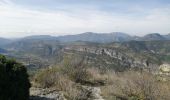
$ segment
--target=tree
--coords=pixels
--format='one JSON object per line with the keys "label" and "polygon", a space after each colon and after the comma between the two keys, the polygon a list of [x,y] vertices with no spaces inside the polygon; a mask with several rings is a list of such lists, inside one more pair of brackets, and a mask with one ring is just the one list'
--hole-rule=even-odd
{"label": "tree", "polygon": [[28,77],[27,71],[25,67],[24,65],[23,67],[23,65],[19,63],[14,60],[10,59],[8,59],[4,56],[0,55],[0,100],[29,100],[29,93],[30,83]]}

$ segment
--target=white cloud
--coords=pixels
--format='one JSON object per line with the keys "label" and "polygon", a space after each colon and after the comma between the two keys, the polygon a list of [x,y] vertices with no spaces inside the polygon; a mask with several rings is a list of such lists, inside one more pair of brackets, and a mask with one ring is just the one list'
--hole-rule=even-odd
{"label": "white cloud", "polygon": [[58,35],[63,35],[62,33],[68,34],[79,33],[88,31],[97,32],[105,32],[120,31],[134,34],[139,33],[138,35],[142,35],[143,33],[156,32],[166,33],[170,32],[170,9],[168,8],[156,9],[148,10],[147,15],[141,16],[130,16],[127,14],[118,14],[96,10],[92,10],[84,9],[78,10],[75,12],[68,12],[60,10],[54,11],[40,11],[31,9],[27,9],[23,7],[20,7],[9,1],[4,0],[0,0],[0,37],[17,37],[29,35],[45,34]]}

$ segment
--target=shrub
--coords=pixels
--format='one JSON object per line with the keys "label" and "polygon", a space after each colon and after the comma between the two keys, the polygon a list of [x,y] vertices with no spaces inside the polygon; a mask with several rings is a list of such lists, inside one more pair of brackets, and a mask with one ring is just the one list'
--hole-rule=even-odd
{"label": "shrub", "polygon": [[77,83],[83,83],[88,80],[91,76],[89,72],[88,74],[87,68],[89,68],[85,65],[84,61],[85,63],[85,58],[83,57],[74,57],[70,56],[72,57],[69,56],[68,58],[68,56],[64,58],[63,62],[63,66],[61,70],[62,70],[63,74],[65,74],[73,81]]}
{"label": "shrub", "polygon": [[55,82],[57,81],[59,76],[58,73],[57,69],[55,68],[49,69],[51,68],[46,68],[48,69],[43,69],[36,74],[34,80],[36,84],[37,82],[37,86],[44,88],[48,88],[54,86]]}
{"label": "shrub", "polygon": [[80,93],[80,91],[76,86],[74,82],[70,80],[68,76],[64,75],[60,69],[61,68],[55,67],[50,67],[52,68],[47,68],[42,70],[35,75],[34,80],[34,85],[39,87],[41,88],[45,88],[54,89],[60,91],[62,91],[64,93],[65,97],[69,99],[70,100],[77,100],[75,99],[79,97],[78,96]]}
{"label": "shrub", "polygon": [[28,77],[26,68],[21,64],[16,62],[15,60],[10,60],[5,58],[4,56],[0,55],[0,100],[28,100],[29,98],[29,91],[30,85]]}
{"label": "shrub", "polygon": [[[99,86],[101,81],[96,81],[99,80],[104,80],[105,78],[105,77],[99,74],[99,70],[97,69],[91,68],[86,69],[85,73],[81,71],[83,70],[78,68],[74,70],[72,68],[76,68],[75,67],[66,67],[68,68],[63,67],[59,67],[55,66],[56,67],[52,67],[44,69],[38,72],[35,76],[34,81],[34,85],[39,87],[42,88],[46,88],[58,90],[63,92],[65,97],[69,100],[86,100],[85,98],[89,97],[88,96],[88,92],[85,92],[81,85],[76,83],[77,82],[76,79],[78,80],[78,79],[81,80],[81,83],[84,82],[85,85],[88,85],[99,84]],[[92,77],[86,77],[90,75]],[[64,73],[67,72],[67,74]],[[69,69],[71,68],[71,70]],[[81,66],[80,67],[81,69]]]}

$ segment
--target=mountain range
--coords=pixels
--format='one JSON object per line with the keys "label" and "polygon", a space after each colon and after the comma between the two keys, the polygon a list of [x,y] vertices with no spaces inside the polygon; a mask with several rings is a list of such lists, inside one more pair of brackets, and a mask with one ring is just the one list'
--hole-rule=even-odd
{"label": "mountain range", "polygon": [[70,42],[81,41],[88,42],[103,43],[120,42],[125,42],[134,40],[137,41],[149,41],[166,40],[170,40],[170,34],[164,35],[162,35],[158,33],[151,33],[144,36],[138,37],[140,36],[132,36],[126,33],[120,32],[104,33],[99,33],[87,32],[85,33],[84,33],[73,35],[58,36],[58,37],[47,35],[40,35],[30,36],[18,39],[14,40],[16,41],[10,39],[0,38],[0,45],[4,45],[12,42],[26,40],[54,40],[60,42],[65,42],[63,43]]}
{"label": "mountain range", "polygon": [[26,37],[17,39],[7,39],[1,38],[0,41],[1,42],[0,49],[0,53],[16,59],[28,66],[28,68],[35,69],[48,66],[52,64],[61,63],[63,59],[67,56],[73,56],[73,55],[82,57],[86,57],[88,62],[89,66],[94,66],[102,68],[112,68],[121,71],[130,68],[150,68],[154,70],[162,63],[166,63],[170,61],[170,34],[165,35],[161,35],[157,33],[148,34],[142,37],[135,36],[131,36],[125,33],[118,32],[108,33],[109,34],[103,33],[97,33],[87,32],[82,34],[72,35],[60,36],[56,37],[47,35],[43,35],[31,36]]}

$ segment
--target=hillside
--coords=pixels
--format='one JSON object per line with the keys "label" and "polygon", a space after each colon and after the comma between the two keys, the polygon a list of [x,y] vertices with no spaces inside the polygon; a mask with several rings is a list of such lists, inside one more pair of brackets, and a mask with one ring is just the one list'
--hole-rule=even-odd
{"label": "hillside", "polygon": [[142,68],[155,70],[158,69],[159,65],[163,63],[166,63],[170,61],[169,56],[170,58],[170,49],[169,47],[170,41],[135,41],[111,43],[105,44],[86,42],[75,42],[63,43],[59,42],[54,39],[51,40],[47,39],[21,39],[23,40],[16,41],[10,44],[5,46],[4,49],[8,51],[8,56],[11,57],[16,58],[20,61],[25,63],[28,67],[38,69],[36,68],[46,67],[50,65],[57,64],[61,63],[65,56],[76,56],[85,57],[87,61],[86,61],[88,66],[99,67],[103,69],[103,70],[110,69],[114,69],[118,71],[122,71],[128,69],[135,68],[139,69]]}

